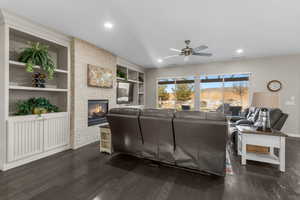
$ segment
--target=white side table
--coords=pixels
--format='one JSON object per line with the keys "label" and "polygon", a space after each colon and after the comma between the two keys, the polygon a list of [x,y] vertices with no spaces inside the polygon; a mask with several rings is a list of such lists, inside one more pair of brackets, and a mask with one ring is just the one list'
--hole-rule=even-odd
{"label": "white side table", "polygon": [[[285,144],[287,136],[283,133],[279,131],[274,130],[271,132],[266,132],[256,131],[253,127],[243,126],[237,126],[238,132],[237,137],[237,144],[238,154],[241,155],[241,161],[242,165],[246,165],[246,160],[251,160],[279,165],[279,170],[283,172],[285,171]],[[247,152],[246,145],[254,145],[266,147],[270,147],[270,153],[268,154],[253,153]],[[274,148],[279,148],[279,154],[278,156],[274,154]]]}
{"label": "white side table", "polygon": [[102,152],[110,154],[112,153],[112,148],[111,133],[109,125],[105,125],[107,124],[100,126],[100,152]]}

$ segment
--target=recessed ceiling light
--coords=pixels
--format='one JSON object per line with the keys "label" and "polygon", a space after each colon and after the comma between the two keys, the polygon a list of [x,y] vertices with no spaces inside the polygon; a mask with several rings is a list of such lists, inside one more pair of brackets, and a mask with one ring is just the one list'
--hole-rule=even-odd
{"label": "recessed ceiling light", "polygon": [[162,63],[164,61],[161,59],[157,59],[158,64],[159,63]]}
{"label": "recessed ceiling light", "polygon": [[237,49],[236,52],[237,54],[241,54],[244,53],[244,50],[240,48],[241,49]]}
{"label": "recessed ceiling light", "polygon": [[110,22],[105,22],[104,25],[105,28],[108,29],[112,29],[114,25]]}

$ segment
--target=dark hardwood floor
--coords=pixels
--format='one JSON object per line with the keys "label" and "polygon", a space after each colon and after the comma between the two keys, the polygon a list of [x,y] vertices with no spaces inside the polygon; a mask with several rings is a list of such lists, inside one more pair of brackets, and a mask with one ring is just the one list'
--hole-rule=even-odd
{"label": "dark hardwood floor", "polygon": [[224,178],[202,175],[167,167],[151,165],[149,161],[141,160],[127,156],[118,156],[111,158],[98,152],[98,144],[94,144],[87,146],[75,151],[67,151],[29,164],[6,172],[0,172],[0,200],[80,200],[150,200],[154,199],[161,200],[185,200],[206,199],[215,200],[222,199],[235,200],[291,199],[300,200],[300,139],[287,138],[286,161],[287,168],[285,173],[280,173],[275,166],[253,162],[249,162],[249,166],[240,166],[239,158],[231,153],[231,158],[235,175],[228,175]]}

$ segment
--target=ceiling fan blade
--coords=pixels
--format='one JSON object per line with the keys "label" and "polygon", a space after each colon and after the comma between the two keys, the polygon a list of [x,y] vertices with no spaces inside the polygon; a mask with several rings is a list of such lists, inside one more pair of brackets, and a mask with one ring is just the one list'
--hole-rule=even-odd
{"label": "ceiling fan blade", "polygon": [[201,45],[201,46],[194,48],[193,51],[196,52],[204,50],[208,48],[209,47],[205,45]]}
{"label": "ceiling fan blade", "polygon": [[167,56],[162,59],[167,59],[180,56],[181,55],[170,55],[172,56]]}
{"label": "ceiling fan blade", "polygon": [[213,55],[210,53],[195,53],[195,52],[191,55],[202,56],[208,56],[208,57]]}
{"label": "ceiling fan blade", "polygon": [[181,50],[173,48],[170,48],[171,51],[180,52],[181,52]]}

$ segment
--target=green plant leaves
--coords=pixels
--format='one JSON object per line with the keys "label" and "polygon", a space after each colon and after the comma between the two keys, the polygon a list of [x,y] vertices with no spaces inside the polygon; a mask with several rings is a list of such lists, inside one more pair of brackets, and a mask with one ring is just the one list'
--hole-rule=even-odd
{"label": "green plant leaves", "polygon": [[34,70],[33,66],[38,65],[40,66],[42,70],[46,71],[48,74],[48,78],[49,80],[53,79],[54,72],[56,68],[56,67],[48,51],[48,46],[40,44],[39,42],[35,43],[29,43],[30,47],[24,49],[21,53],[19,59],[20,62],[22,62],[26,63],[26,71],[29,72],[33,72]]}
{"label": "green plant leaves", "polygon": [[60,111],[58,107],[55,105],[51,104],[49,100],[45,98],[41,97],[37,98],[31,98],[27,100],[23,101],[19,101],[17,104],[17,111],[16,115],[28,115],[33,114],[34,107],[35,108],[43,108],[47,110],[47,112],[58,112]]}

